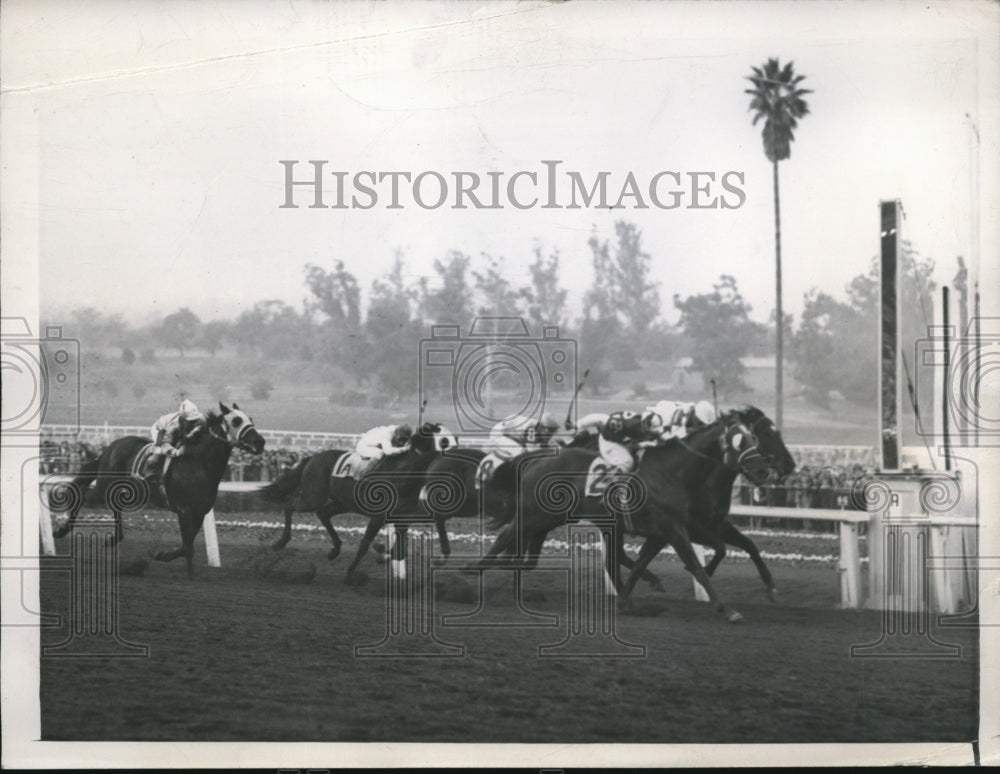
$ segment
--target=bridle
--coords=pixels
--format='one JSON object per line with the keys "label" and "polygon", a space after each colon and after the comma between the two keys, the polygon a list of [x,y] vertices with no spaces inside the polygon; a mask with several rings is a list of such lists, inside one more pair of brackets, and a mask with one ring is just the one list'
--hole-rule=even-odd
{"label": "bridle", "polygon": [[[744,422],[753,434],[755,438],[759,438],[757,431],[757,427],[761,422],[766,421],[771,422],[767,416],[763,415],[751,422]],[[773,470],[777,467],[778,460],[776,456],[767,452],[759,451],[762,457]],[[759,439],[758,441],[758,450],[759,448]],[[777,434],[777,429],[774,430]]]}
{"label": "bridle", "polygon": [[[755,443],[750,447],[739,452],[731,447],[729,436],[731,426],[723,424],[723,435],[721,439],[722,445],[723,457],[721,461],[689,446],[683,438],[676,439],[685,449],[694,455],[711,461],[716,464],[720,462],[728,467],[732,467],[738,470],[743,466],[746,460],[757,457],[764,459],[765,455],[760,451],[759,444]],[[737,454],[734,466],[728,465],[725,460],[727,447]],[[741,422],[749,434],[756,440],[753,430]]]}
{"label": "bridle", "polygon": [[220,440],[232,446],[243,446],[243,436],[251,429],[256,429],[253,422],[248,416],[246,422],[235,432],[235,440],[230,439],[231,427],[224,415],[219,415],[220,424],[224,425],[226,429],[225,434],[221,435],[217,432],[217,428],[210,424],[208,428],[211,435]]}

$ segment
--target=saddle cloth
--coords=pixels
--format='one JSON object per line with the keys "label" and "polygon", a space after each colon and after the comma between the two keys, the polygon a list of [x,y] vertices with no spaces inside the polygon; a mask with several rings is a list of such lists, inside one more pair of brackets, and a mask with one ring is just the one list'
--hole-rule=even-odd
{"label": "saddle cloth", "polygon": [[483,484],[488,483],[491,479],[496,469],[499,465],[503,464],[504,460],[491,452],[482,458],[477,468],[474,481],[475,490],[481,489]]}
{"label": "saddle cloth", "polygon": [[146,461],[150,456],[156,444],[150,442],[142,447],[133,459],[129,474],[134,477],[141,477],[141,472],[145,465]]}
{"label": "saddle cloth", "polygon": [[[129,475],[136,478],[143,479],[142,472],[148,459],[152,454],[156,444],[151,442],[143,446],[135,456],[130,467]],[[168,507],[172,507],[171,501],[168,495],[166,488],[167,474],[171,465],[172,457],[168,456],[163,459],[159,484],[156,488],[156,492],[150,492],[154,499],[157,492],[162,500]]]}
{"label": "saddle cloth", "polygon": [[365,458],[354,452],[349,452],[343,454],[335,463],[331,472],[331,478],[352,478],[359,479],[371,470],[377,465],[378,460],[371,458]]}
{"label": "saddle cloth", "polygon": [[[622,473],[622,469],[609,463],[602,456],[598,456],[591,462],[588,472],[584,490],[585,497],[601,497],[614,478]],[[635,455],[637,469],[646,449],[640,448]]]}

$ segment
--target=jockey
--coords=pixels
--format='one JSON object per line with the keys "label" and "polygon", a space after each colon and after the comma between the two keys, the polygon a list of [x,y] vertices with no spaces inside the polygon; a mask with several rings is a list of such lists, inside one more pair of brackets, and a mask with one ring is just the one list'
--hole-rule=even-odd
{"label": "jockey", "polygon": [[655,445],[663,431],[662,418],[654,411],[648,411],[641,414],[630,411],[621,411],[610,414],[599,434],[598,441],[600,455],[610,465],[619,469],[624,473],[630,473],[635,467],[634,452],[640,448]]}
{"label": "jockey", "polygon": [[206,425],[205,417],[192,401],[183,399],[178,410],[163,415],[150,427],[154,446],[143,468],[142,474],[152,485],[158,485],[164,459],[176,457],[183,453],[183,443],[197,436]]}
{"label": "jockey", "polygon": [[537,423],[524,415],[517,415],[506,418],[494,426],[489,437],[489,451],[480,464],[481,473],[478,481],[488,481],[496,467],[525,453],[548,447],[553,437],[559,428],[559,421],[549,412],[545,412]]}
{"label": "jockey", "polygon": [[598,435],[606,424],[609,418],[609,414],[600,412],[594,412],[579,418],[575,427],[577,437],[584,435]]}
{"label": "jockey", "polygon": [[646,409],[649,411],[654,411],[662,416],[665,426],[661,437],[665,440],[669,438],[683,438],[692,430],[711,423],[717,419],[716,411],[710,402],[703,400],[696,403],[685,403],[670,401],[661,401],[654,406]]}
{"label": "jockey", "polygon": [[394,456],[404,453],[410,449],[410,442],[413,435],[413,429],[407,424],[400,424],[375,427],[363,434],[356,443],[355,454],[360,463],[354,475],[358,478],[370,471],[380,460],[387,456]]}

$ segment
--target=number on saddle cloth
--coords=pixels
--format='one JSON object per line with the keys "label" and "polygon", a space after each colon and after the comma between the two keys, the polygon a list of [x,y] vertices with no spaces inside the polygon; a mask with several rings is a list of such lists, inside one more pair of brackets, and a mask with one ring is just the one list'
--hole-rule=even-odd
{"label": "number on saddle cloth", "polygon": [[502,461],[491,453],[483,457],[479,464],[476,472],[474,485],[477,490],[481,489],[483,484],[487,483],[491,480],[496,468]]}
{"label": "number on saddle cloth", "polygon": [[375,461],[371,460],[365,460],[354,452],[342,454],[335,463],[331,471],[331,478],[340,478],[357,477],[368,471],[367,467]]}
{"label": "number on saddle cloth", "polygon": [[602,496],[608,486],[616,475],[622,471],[616,466],[612,466],[605,460],[599,456],[592,461],[588,471],[585,488],[585,496],[590,497],[598,497]]}

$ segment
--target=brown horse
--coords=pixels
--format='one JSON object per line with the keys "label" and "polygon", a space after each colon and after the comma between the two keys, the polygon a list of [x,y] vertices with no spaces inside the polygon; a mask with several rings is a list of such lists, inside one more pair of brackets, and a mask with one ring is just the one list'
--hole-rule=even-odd
{"label": "brown horse", "polygon": [[54,493],[54,497],[71,498],[75,504],[66,523],[54,533],[57,538],[68,533],[83,501],[83,495],[96,479],[96,495],[106,501],[113,512],[116,524],[116,541],[125,538],[121,515],[125,505],[132,509],[144,501],[177,513],[182,539],[182,546],[172,551],[160,551],[154,558],[161,561],[170,561],[184,555],[189,578],[193,576],[193,542],[201,528],[206,514],[214,507],[219,485],[225,472],[232,449],[237,446],[255,454],[263,452],[265,442],[248,415],[234,404],[231,409],[220,402],[220,413],[208,412],[205,430],[184,445],[182,454],[173,459],[163,480],[166,500],[159,489],[150,490],[143,481],[131,474],[136,456],[151,442],[147,437],[127,436],[111,442],[97,458],[86,463],[71,483],[60,485],[71,488],[69,493]]}
{"label": "brown horse", "polygon": [[618,575],[612,559],[622,553],[625,531],[647,538],[620,594],[624,603],[651,561],[667,544],[672,544],[685,565],[707,592],[716,609],[733,621],[742,619],[738,613],[728,610],[715,591],[691,544],[692,502],[710,475],[720,466],[745,474],[753,483],[762,483],[770,473],[768,462],[751,430],[731,413],[681,439],[673,439],[660,446],[647,449],[634,473],[616,478],[605,497],[586,496],[586,478],[597,453],[577,448],[566,449],[557,455],[538,459],[523,467],[515,517],[500,534],[487,556],[475,567],[480,571],[494,567],[529,570],[536,565],[547,533],[571,518],[606,518],[610,510],[615,520],[615,550],[608,553],[609,570]]}

